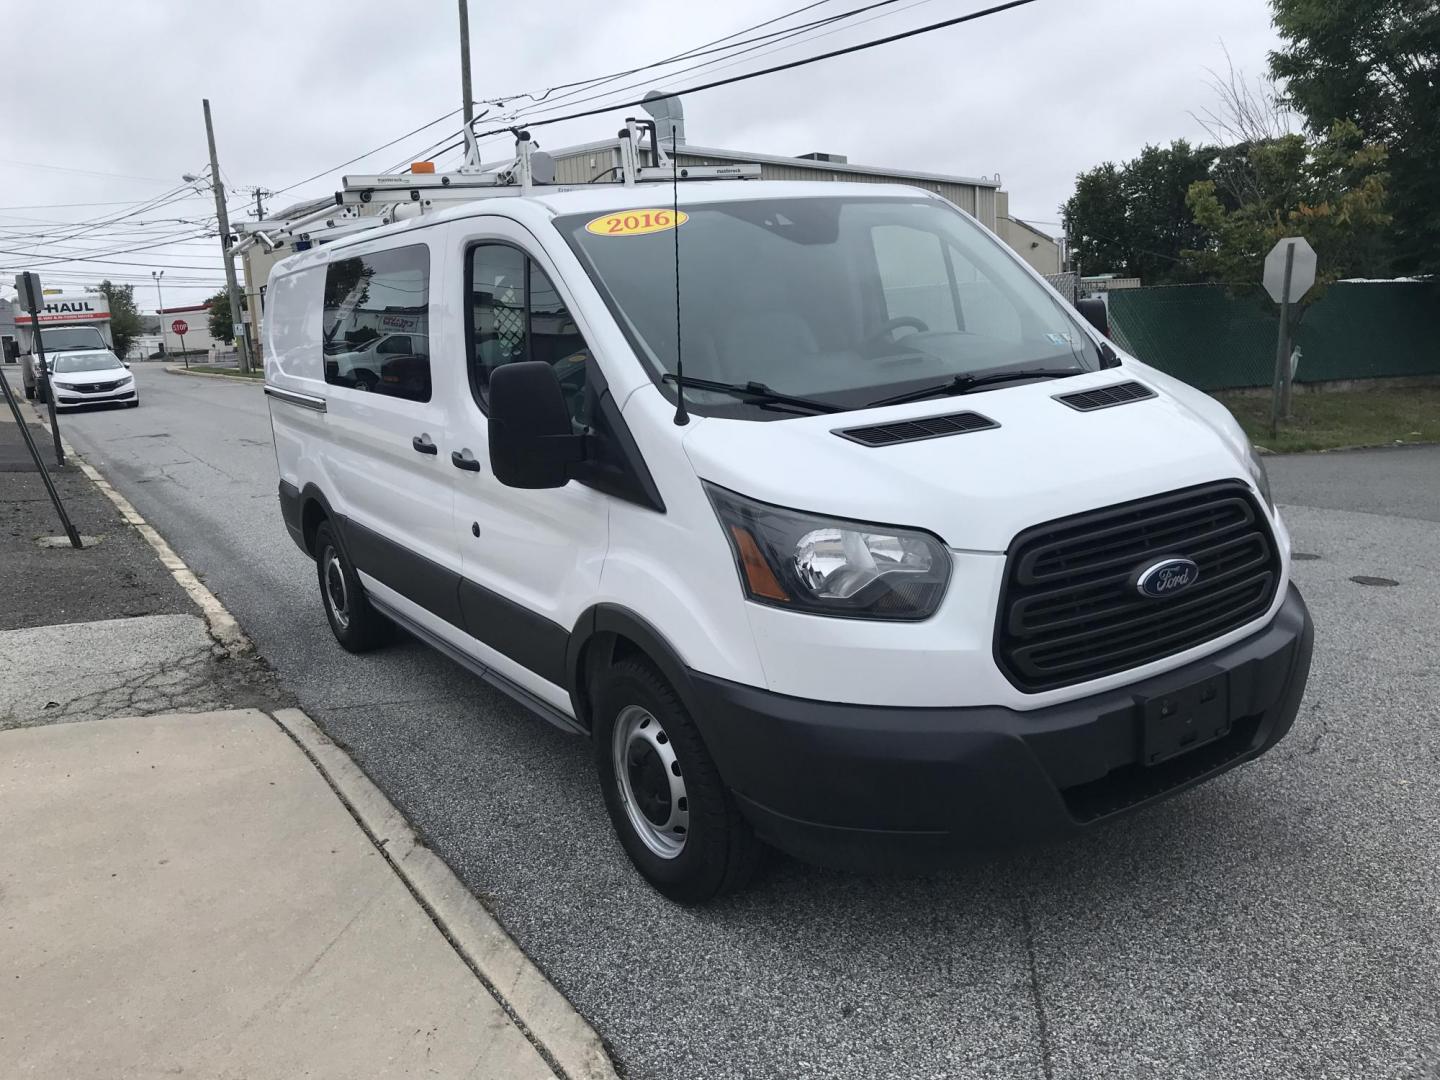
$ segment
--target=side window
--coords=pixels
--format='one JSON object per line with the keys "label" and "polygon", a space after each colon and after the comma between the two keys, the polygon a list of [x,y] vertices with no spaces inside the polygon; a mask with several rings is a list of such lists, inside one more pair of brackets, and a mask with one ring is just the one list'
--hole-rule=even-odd
{"label": "side window", "polygon": [[422,244],[335,260],[327,266],[322,327],[326,383],[387,396],[426,403],[432,397],[428,338],[428,249]]}
{"label": "side window", "polygon": [[939,236],[932,232],[896,225],[881,225],[873,228],[871,232],[879,278],[886,305],[888,319],[907,318],[918,319],[929,331],[956,331],[963,325],[957,317],[955,296],[951,288],[951,276]]}
{"label": "side window", "polygon": [[480,244],[472,249],[470,260],[471,382],[477,400],[484,408],[490,374],[502,364],[528,360],[542,361],[553,366],[559,376],[573,419],[579,428],[587,425],[586,363],[590,352],[571,314],[545,272],[520,250],[503,244]]}

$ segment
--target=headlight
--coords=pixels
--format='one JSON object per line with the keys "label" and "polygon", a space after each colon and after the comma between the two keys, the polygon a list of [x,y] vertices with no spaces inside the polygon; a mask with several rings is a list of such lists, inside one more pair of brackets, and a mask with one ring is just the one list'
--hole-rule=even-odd
{"label": "headlight", "polygon": [[71,390],[76,388],[76,384],[55,380],[52,378],[53,385],[57,388]]}
{"label": "headlight", "polygon": [[732,549],[747,598],[758,603],[816,614],[886,620],[920,620],[934,614],[944,594],[952,566],[948,551],[936,537],[913,530],[829,518],[763,504],[707,483],[706,489]]}
{"label": "headlight", "polygon": [[1247,464],[1251,477],[1271,511],[1275,512],[1275,505],[1264,461],[1247,438],[1246,440]]}
{"label": "headlight", "polygon": [[125,374],[118,379],[117,381],[119,385],[123,385],[133,381],[133,376],[129,374]]}

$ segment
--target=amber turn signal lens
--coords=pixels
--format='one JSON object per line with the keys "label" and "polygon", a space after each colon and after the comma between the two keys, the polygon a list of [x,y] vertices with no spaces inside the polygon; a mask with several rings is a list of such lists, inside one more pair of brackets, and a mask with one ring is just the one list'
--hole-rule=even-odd
{"label": "amber turn signal lens", "polygon": [[435,174],[435,165],[433,161],[413,162],[409,171],[413,174]]}
{"label": "amber turn signal lens", "polygon": [[755,540],[749,531],[737,525],[732,525],[731,529],[750,590],[753,595],[776,601],[789,602],[790,598],[778,581],[759,549]]}

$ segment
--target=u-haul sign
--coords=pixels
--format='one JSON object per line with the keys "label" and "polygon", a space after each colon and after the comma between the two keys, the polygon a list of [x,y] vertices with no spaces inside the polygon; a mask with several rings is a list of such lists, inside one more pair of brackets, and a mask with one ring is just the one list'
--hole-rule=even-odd
{"label": "u-haul sign", "polygon": [[[51,324],[108,321],[111,317],[108,300],[104,295],[99,293],[78,295],[52,295],[46,298],[46,302],[39,312],[39,321],[42,325]],[[17,310],[14,315],[17,326],[31,326],[32,319],[28,312]]]}

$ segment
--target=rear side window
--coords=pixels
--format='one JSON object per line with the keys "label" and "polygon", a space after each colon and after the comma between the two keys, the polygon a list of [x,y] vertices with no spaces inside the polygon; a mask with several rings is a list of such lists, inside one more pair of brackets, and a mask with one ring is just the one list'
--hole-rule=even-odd
{"label": "rear side window", "polygon": [[324,379],[331,385],[424,403],[431,398],[428,316],[429,259],[427,246],[416,245],[334,260],[326,269],[323,322]]}

